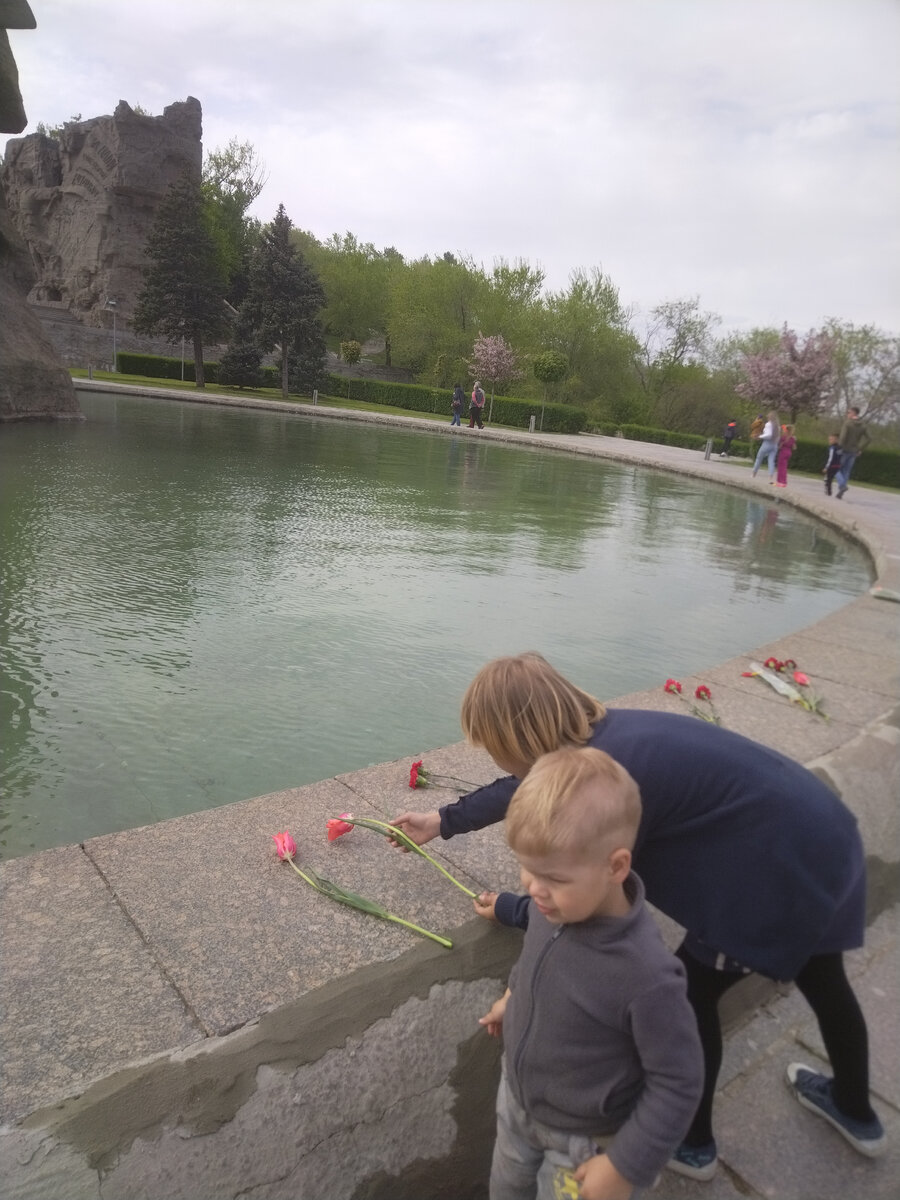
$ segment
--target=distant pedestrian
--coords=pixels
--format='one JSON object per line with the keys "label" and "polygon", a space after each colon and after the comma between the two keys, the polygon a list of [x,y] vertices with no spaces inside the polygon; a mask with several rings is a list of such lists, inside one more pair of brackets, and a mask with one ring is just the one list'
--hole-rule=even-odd
{"label": "distant pedestrian", "polygon": [[778,412],[771,410],[760,435],[761,443],[752,470],[753,477],[755,477],[764,458],[767,459],[770,479],[770,484],[775,485],[776,455],[780,438],[780,420]]}
{"label": "distant pedestrian", "polygon": [[482,418],[485,401],[485,394],[481,387],[481,383],[476,380],[472,394],[469,411],[470,419],[469,424],[469,428],[473,428],[476,424],[479,429],[484,429]]}
{"label": "distant pedestrian", "polygon": [[855,406],[850,408],[841,430],[839,440],[841,463],[836,476],[836,481],[838,485],[837,498],[841,499],[848,489],[850,476],[855,462],[866,446],[872,441],[865,424],[860,419],[860,409]]}
{"label": "distant pedestrian", "polygon": [[727,423],[724,432],[724,443],[723,450],[719,455],[725,457],[729,456],[732,442],[737,435],[737,421],[733,419]]}
{"label": "distant pedestrian", "polygon": [[461,414],[464,402],[464,394],[459,383],[455,383],[451,404],[452,414],[451,425],[457,426],[461,426]]}
{"label": "distant pedestrian", "polygon": [[826,462],[822,472],[825,477],[825,491],[827,495],[832,496],[832,483],[841,465],[841,454],[839,446],[839,438],[838,434],[833,433],[829,435]]}
{"label": "distant pedestrian", "polygon": [[789,461],[796,446],[796,439],[794,435],[795,425],[788,424],[782,427],[782,433],[777,452],[777,487],[787,487],[787,474]]}

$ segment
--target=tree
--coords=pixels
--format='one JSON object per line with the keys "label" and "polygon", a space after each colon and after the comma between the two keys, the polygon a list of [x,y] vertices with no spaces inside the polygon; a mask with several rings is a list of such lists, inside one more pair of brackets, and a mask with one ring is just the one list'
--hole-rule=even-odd
{"label": "tree", "polygon": [[219,381],[224,384],[232,384],[240,387],[258,388],[263,383],[263,373],[261,367],[263,353],[258,343],[258,339],[245,314],[239,314],[228,348],[220,360]]}
{"label": "tree", "polygon": [[881,422],[897,418],[900,414],[900,338],[885,333],[870,325],[859,327],[832,319],[827,322],[825,329],[832,342],[834,370],[833,400],[841,416],[853,406],[860,408],[862,416]]}
{"label": "tree", "polygon": [[495,386],[501,392],[509,382],[522,376],[515,353],[502,336],[485,337],[480,334],[473,347],[472,360],[469,364],[469,373],[478,380],[485,379],[491,386],[490,407],[488,415],[488,423],[490,423]]}
{"label": "tree", "polygon": [[562,382],[568,372],[569,364],[565,356],[557,351],[549,350],[541,353],[534,359],[533,368],[535,376],[544,386],[544,399],[542,403],[540,427],[542,430],[544,411],[544,405],[546,401],[548,389],[551,385]]}
{"label": "tree", "polygon": [[198,183],[186,175],[170,187],[160,205],[144,250],[149,263],[145,271],[144,287],[138,298],[133,321],[135,332],[147,335],[161,335],[175,345],[184,335],[193,346],[196,388],[205,388],[203,357],[204,342],[215,341],[224,336],[228,327],[228,318],[223,302],[226,280],[220,247],[214,232],[208,206]]}
{"label": "tree", "polygon": [[350,365],[354,365],[360,361],[362,352],[362,348],[359,341],[353,340],[340,342],[340,353],[342,360]]}
{"label": "tree", "polygon": [[633,362],[652,413],[652,419],[664,428],[673,427],[675,410],[679,407],[679,387],[686,377],[683,368],[702,363],[709,354],[712,344],[712,330],[720,319],[714,314],[700,311],[699,296],[691,299],[666,302],[653,309],[644,340]]}
{"label": "tree", "polygon": [[746,355],[742,364],[742,379],[735,390],[762,409],[788,409],[792,423],[800,412],[816,415],[831,404],[833,376],[833,340],[827,333],[810,331],[801,345],[796,333],[784,325],[777,348]]}
{"label": "tree", "polygon": [[248,208],[261,193],[267,179],[263,165],[251,143],[232,138],[226,146],[208,153],[203,168],[201,182],[219,238],[228,280],[227,298],[232,305],[238,306],[246,295],[250,253],[259,233],[259,222],[246,216]]}
{"label": "tree", "polygon": [[325,345],[319,314],[325,302],[325,296],[319,279],[293,244],[291,236],[292,223],[281,203],[273,222],[263,230],[251,262],[248,294],[241,311],[256,330],[265,351],[280,347],[282,394],[287,399],[291,382],[304,388],[316,386],[321,377],[325,355]]}

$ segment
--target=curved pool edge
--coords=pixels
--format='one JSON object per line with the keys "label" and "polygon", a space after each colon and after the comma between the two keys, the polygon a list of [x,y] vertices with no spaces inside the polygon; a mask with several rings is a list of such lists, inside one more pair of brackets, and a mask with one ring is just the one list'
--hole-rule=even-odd
{"label": "curved pool edge", "polygon": [[[296,1194],[308,1161],[321,1195],[350,1200],[362,1176],[378,1179],[386,1143],[412,1148],[374,1197],[422,1199],[418,1157],[460,1182],[481,1152],[464,1114],[476,1111],[494,1081],[495,1058],[468,1047],[480,1008],[516,955],[515,939],[472,916],[469,902],[418,860],[388,851],[381,841],[344,839],[327,848],[322,833],[325,817],[355,808],[388,818],[409,807],[430,808],[432,797],[407,789],[408,762],[424,753],[433,769],[483,782],[497,773],[484,753],[459,742],[308,785],[2,863],[4,972],[0,973],[3,1150],[11,1195],[53,1195],[52,1180],[63,1179],[70,1200],[97,1194],[99,1169],[117,1194],[163,1194],[160,1180],[184,1179],[171,1195],[223,1194],[221,1173],[234,1144],[242,1147],[234,1192],[260,1185],[271,1196]],[[872,881],[868,946],[848,958],[871,1027],[875,1100],[890,1135],[900,1136],[900,1088],[885,1051],[900,1041],[896,999],[900,697],[898,639],[900,605],[875,597],[863,581],[860,596],[820,621],[681,681],[710,684],[725,724],[796,757],[839,789],[860,820]],[[822,1200],[858,1191],[858,1160],[810,1122],[776,1079],[785,1062],[817,1052],[816,1034],[786,989],[751,981],[735,995],[719,1102],[725,1162],[756,1193],[828,1164]],[[680,449],[606,438],[455,429],[420,419],[240,398],[235,405],[288,411],[302,418],[370,421],[601,457],[726,484],[824,520],[866,548],[882,589],[900,588],[900,496],[852,486],[846,501],[826,503],[817,480],[798,478],[776,496],[744,466]],[[392,910],[454,938],[453,952],[311,895],[274,856],[269,834],[289,827],[305,858],[336,878],[345,869],[363,894],[376,895]],[[346,1116],[334,1136],[336,1161],[322,1165],[322,1130],[298,1133],[298,1097],[341,1093],[347,1080],[350,1091],[341,1101],[349,1114],[360,1091],[384,1103],[384,1136],[370,1147],[373,1118]],[[450,870],[474,887],[517,885],[498,827],[438,845]],[[770,655],[795,658],[825,696],[830,721],[796,708],[742,671]],[[659,688],[621,697],[612,704],[683,711],[683,704]],[[87,387],[220,405],[224,398],[83,382]],[[474,1096],[456,1070],[468,1052],[490,1067]],[[877,1200],[892,1195],[891,1176],[867,1173],[866,1194]],[[455,1047],[434,1049],[433,1031],[460,1019]],[[272,1183],[270,1130],[278,1131],[277,1175],[284,1185]],[[662,1200],[682,1194],[667,1176],[656,1194]],[[793,1137],[771,1139],[773,1122],[791,1127]],[[280,1157],[284,1145],[295,1155],[289,1174]],[[346,1157],[338,1132],[350,1137],[354,1154]],[[448,1087],[457,1107],[440,1108]]]}

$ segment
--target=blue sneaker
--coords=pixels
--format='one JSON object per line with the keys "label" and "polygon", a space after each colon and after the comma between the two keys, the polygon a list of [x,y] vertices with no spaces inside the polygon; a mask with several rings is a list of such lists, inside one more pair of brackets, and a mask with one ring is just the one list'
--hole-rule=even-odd
{"label": "blue sneaker", "polygon": [[708,1181],[715,1175],[717,1167],[717,1147],[714,1140],[702,1147],[692,1147],[682,1143],[667,1164],[668,1169],[679,1174],[698,1181]]}
{"label": "blue sneaker", "polygon": [[832,1080],[800,1063],[791,1063],[787,1069],[787,1077],[790,1088],[801,1105],[823,1118],[845,1138],[859,1153],[868,1157],[878,1157],[885,1152],[887,1141],[882,1124],[877,1117],[869,1121],[861,1121],[846,1116],[836,1107],[832,1095]]}

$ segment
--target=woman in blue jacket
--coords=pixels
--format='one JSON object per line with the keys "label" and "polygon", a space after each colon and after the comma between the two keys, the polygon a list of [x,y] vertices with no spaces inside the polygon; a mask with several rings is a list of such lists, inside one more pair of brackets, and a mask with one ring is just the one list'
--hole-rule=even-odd
{"label": "woman in blue jacket", "polygon": [[[541,755],[565,745],[593,745],[621,763],[639,784],[644,812],[634,850],[634,869],[644,882],[648,900],[688,931],[677,953],[687,971],[689,996],[697,1017],[706,1065],[705,1091],[690,1131],[670,1167],[695,1179],[710,1179],[718,1158],[710,1114],[723,1051],[718,1002],[726,990],[751,971],[796,984],[816,1014],[834,1074],[831,1079],[797,1063],[788,1068],[789,1085],[800,1103],[828,1121],[861,1153],[874,1158],[886,1149],[885,1133],[869,1101],[868,1036],[864,1017],[844,971],[842,952],[863,945],[865,925],[865,860],[855,817],[825,784],[799,764],[765,746],[696,718],[651,711],[606,709],[600,701],[569,682],[537,653],[495,660],[479,672],[462,701],[462,727],[469,741],[485,749],[508,775],[433,813],[403,813],[393,821],[420,845],[439,834],[445,839],[502,820],[519,781]],[[524,907],[519,896],[488,894],[475,906],[482,915],[517,925]]]}

